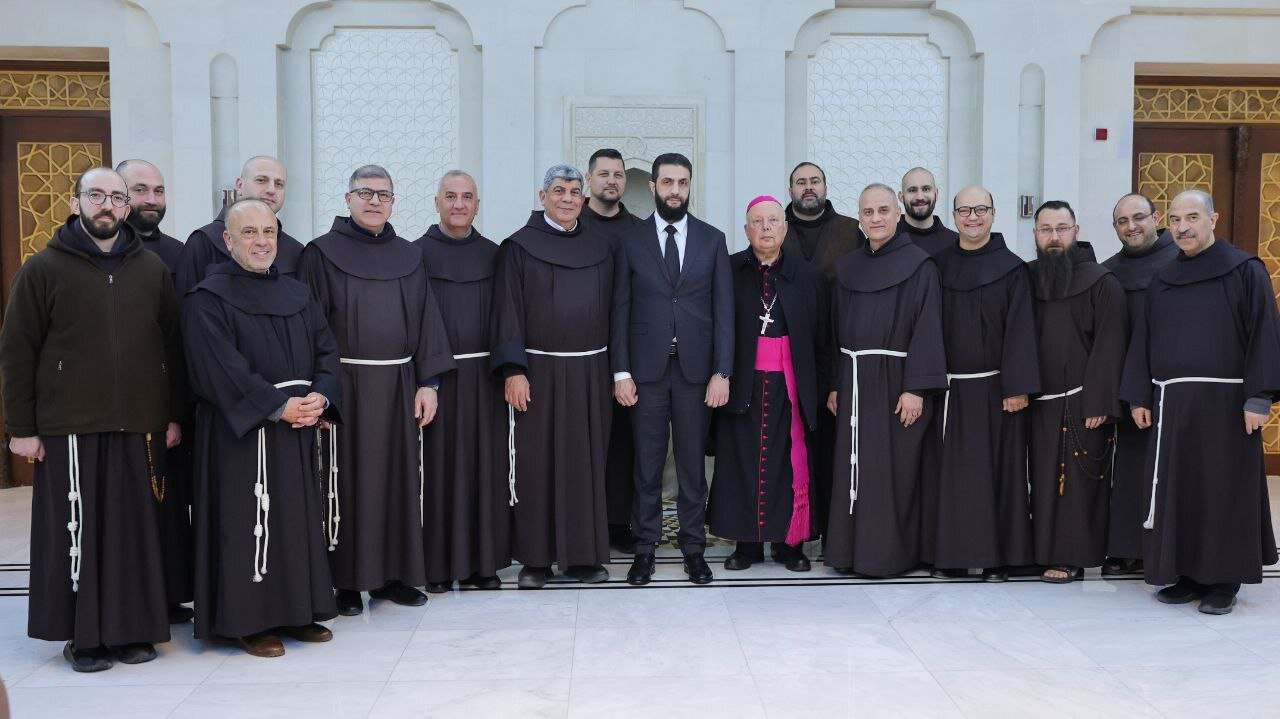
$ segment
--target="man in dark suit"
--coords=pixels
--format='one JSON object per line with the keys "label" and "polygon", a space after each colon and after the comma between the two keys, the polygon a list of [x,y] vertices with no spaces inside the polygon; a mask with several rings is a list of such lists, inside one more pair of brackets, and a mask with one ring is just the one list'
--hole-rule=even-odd
{"label": "man in dark suit", "polygon": [[692,163],[682,155],[670,152],[654,159],[650,186],[655,196],[656,214],[623,234],[616,253],[610,354],[614,378],[614,396],[622,406],[634,406],[632,418],[636,452],[635,490],[631,524],[637,538],[635,559],[626,579],[635,586],[648,583],[654,571],[654,552],[661,533],[661,479],[669,436],[673,442],[678,484],[679,541],[687,573],[694,584],[710,583],[713,575],[703,557],[706,540],[704,524],[707,487],[703,459],[711,409],[724,405],[728,398],[733,359],[733,291],[726,239],[721,231],[687,214]]}

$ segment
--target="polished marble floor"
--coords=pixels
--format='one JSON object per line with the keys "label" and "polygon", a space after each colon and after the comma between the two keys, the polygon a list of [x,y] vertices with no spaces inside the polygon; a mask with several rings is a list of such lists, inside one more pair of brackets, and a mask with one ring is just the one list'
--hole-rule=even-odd
{"label": "polished marble floor", "polygon": [[329,644],[305,645],[286,640],[285,658],[254,659],[228,645],[199,643],[180,625],[153,663],[76,675],[60,657],[60,645],[25,637],[28,489],[0,490],[0,675],[8,687],[15,717],[127,716],[132,717],[563,717],[865,717],[1133,717],[1280,716],[1280,570],[1269,568],[1267,582],[1244,588],[1234,614],[1220,618],[1159,604],[1138,577],[1104,581],[1093,571],[1085,581],[1061,587],[1020,579],[1001,585],[911,577],[888,581],[846,580],[816,563],[811,573],[796,575],[769,564],[731,575],[716,564],[717,582],[704,588],[685,583],[674,555],[661,560],[656,582],[645,589],[625,586],[626,558],[616,557],[610,583],[586,588],[563,584],[544,591],[451,592],[415,609],[375,601],[363,616],[332,621],[335,637]]}

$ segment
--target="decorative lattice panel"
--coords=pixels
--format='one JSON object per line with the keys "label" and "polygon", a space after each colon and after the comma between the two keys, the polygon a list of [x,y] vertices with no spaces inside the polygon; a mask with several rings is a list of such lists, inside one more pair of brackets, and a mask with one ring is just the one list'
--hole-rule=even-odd
{"label": "decorative lattice panel", "polygon": [[1136,86],[1134,96],[1134,120],[1141,122],[1272,123],[1280,123],[1280,87],[1147,86]]}
{"label": "decorative lattice panel", "polygon": [[106,72],[52,72],[30,71],[0,71],[0,109],[43,110],[110,110],[109,78]]}
{"label": "decorative lattice panel", "polygon": [[1138,191],[1151,199],[1156,208],[1163,214],[1167,213],[1169,203],[1174,196],[1187,189],[1199,189],[1213,193],[1213,155],[1190,153],[1139,153],[1138,164]]}
{"label": "decorative lattice panel", "polygon": [[[1263,153],[1261,160],[1258,249],[1258,255],[1263,260],[1272,279],[1273,293],[1280,299],[1280,153]],[[1273,416],[1263,428],[1264,450],[1269,453],[1280,453],[1280,417]]]}
{"label": "decorative lattice panel", "polygon": [[54,232],[65,220],[69,212],[69,202],[76,178],[86,170],[103,164],[103,149],[100,143],[53,143],[19,142],[17,157],[19,243],[21,263],[26,261],[33,254],[43,248]]}

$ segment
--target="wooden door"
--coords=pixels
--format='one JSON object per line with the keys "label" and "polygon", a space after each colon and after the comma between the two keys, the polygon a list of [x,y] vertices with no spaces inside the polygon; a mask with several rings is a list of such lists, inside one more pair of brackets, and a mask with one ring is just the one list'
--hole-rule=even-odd
{"label": "wooden door", "polygon": [[[24,261],[45,246],[52,233],[70,215],[69,202],[76,177],[88,168],[110,163],[109,91],[105,63],[34,64],[25,62],[0,64],[0,313],[7,309],[13,278]],[[25,459],[9,457],[6,440],[0,450],[0,487],[31,484],[32,467]]]}

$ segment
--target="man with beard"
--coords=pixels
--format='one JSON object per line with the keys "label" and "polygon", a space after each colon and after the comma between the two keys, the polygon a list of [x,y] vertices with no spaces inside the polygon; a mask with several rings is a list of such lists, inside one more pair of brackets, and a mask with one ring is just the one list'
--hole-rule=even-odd
{"label": "man with beard", "polygon": [[[634,480],[635,449],[632,434],[631,409],[615,402],[607,457],[606,488],[610,545],[619,551],[628,554],[635,553],[635,538],[630,526]],[[599,229],[609,235],[616,248],[622,234],[643,221],[629,212],[621,201],[627,182],[625,167],[622,156],[616,149],[604,148],[598,150],[590,157],[586,179],[590,193],[580,217],[597,224]]]}
{"label": "man with beard", "polygon": [[1216,215],[1210,195],[1198,189],[1178,194],[1169,205],[1169,229],[1180,253],[1156,271],[1139,309],[1126,364],[1123,395],[1139,428],[1155,427],[1144,475],[1151,477],[1151,497],[1146,518],[1145,580],[1152,585],[1169,584],[1155,595],[1164,604],[1182,604],[1200,598],[1199,612],[1217,615],[1231,613],[1241,583],[1261,583],[1263,566],[1277,561],[1263,456],[1261,431],[1280,386],[1280,326],[1270,277],[1261,260],[1215,238]]}
{"label": "man with beard", "polygon": [[608,239],[594,225],[578,220],[584,200],[582,173],[567,164],[548,168],[538,196],[544,210],[532,212],[528,223],[500,245],[491,316],[491,368],[505,377],[508,431],[508,493],[513,512],[512,557],[523,564],[517,583],[521,589],[540,589],[552,577],[552,562],[573,579],[590,583],[607,582],[609,553],[604,489],[605,457],[611,419],[609,392],[609,317],[613,279],[613,253]]}
{"label": "man with beard", "polygon": [[[193,600],[192,573],[192,542],[190,518],[191,442],[184,442],[164,452],[163,473],[168,485],[160,513],[164,571],[170,623],[182,623],[192,619],[193,610],[183,604]],[[126,221],[146,248],[161,257],[175,282],[183,243],[157,229],[166,212],[165,181],[158,168],[143,159],[121,161],[116,168],[128,187],[130,209]]]}
{"label": "man with beard", "polygon": [[[1142,523],[1146,516],[1144,471],[1151,431],[1138,427],[1128,415],[1117,420],[1115,428],[1114,465],[1110,473],[1111,488],[1110,515],[1106,559],[1102,567],[1102,575],[1109,576],[1141,572],[1143,549]],[[1160,230],[1161,214],[1146,196],[1135,193],[1123,196],[1113,209],[1113,227],[1122,245],[1121,250],[1102,264],[1118,279],[1125,292],[1128,317],[1132,325],[1145,304],[1145,291],[1158,269],[1178,256],[1178,248],[1169,234]]]}
{"label": "man with beard", "polygon": [[[225,207],[212,222],[194,231],[184,245],[178,270],[176,288],[180,299],[202,279],[209,265],[228,261],[230,257],[222,238],[225,231]],[[242,199],[250,198],[262,200],[278,215],[285,201],[287,174],[282,164],[276,158],[259,155],[247,160],[235,185],[237,196]],[[295,276],[302,250],[302,244],[284,232],[282,226],[277,236],[277,253],[275,263],[278,272],[289,277]]]}
{"label": "man with beard", "polygon": [[810,162],[802,162],[794,168],[789,178],[789,190],[791,201],[786,208],[787,231],[786,242],[806,260],[818,266],[828,281],[834,278],[836,264],[844,255],[864,245],[865,239],[856,219],[839,214],[828,199],[825,172],[817,165]]}
{"label": "man with beard", "polygon": [[489,370],[488,322],[491,312],[497,246],[472,227],[480,203],[474,178],[459,169],[447,172],[439,182],[435,203],[440,220],[415,242],[421,251],[458,370],[446,376],[440,385],[436,419],[425,429],[425,531],[426,588],[429,593],[449,592],[454,581],[483,589],[500,589],[497,571],[510,565],[510,511],[507,494],[506,417],[501,384]]}
{"label": "man with beard", "polygon": [[647,220],[622,236],[615,259],[611,353],[615,397],[621,405],[635,408],[632,418],[637,459],[631,527],[637,536],[635,557],[626,581],[636,586],[650,582],[654,569],[656,543],[661,539],[662,506],[660,485],[669,442],[673,448],[678,486],[679,543],[686,573],[694,584],[710,583],[713,575],[703,556],[706,543],[704,522],[707,493],[704,458],[711,411],[728,400],[730,374],[733,370],[733,289],[725,234],[688,213],[692,172],[690,160],[675,152],[655,158],[650,185],[657,211]]}
{"label": "man with beard", "polygon": [[990,193],[980,186],[962,188],[953,201],[953,215],[959,231],[957,243],[937,253],[942,285],[943,327],[949,384],[938,425],[941,454],[924,473],[923,559],[935,566],[934,577],[963,576],[970,567],[982,567],[984,581],[1005,581],[1008,567],[1032,563],[1031,530],[1026,482],[1028,396],[1040,389],[1030,282],[1025,263],[1007,247],[1000,233],[991,233],[996,211]]}
{"label": "man with beard", "polygon": [[197,638],[230,637],[253,657],[278,657],[285,653],[281,635],[305,642],[327,642],[333,634],[317,622],[334,618],[336,610],[322,532],[324,498],[317,478],[316,424],[339,421],[339,351],[322,312],[305,285],[280,275],[273,266],[278,225],[272,209],[261,200],[239,200],[227,211],[225,243],[234,261],[214,265],[183,304],[183,325],[194,393],[200,397],[195,425],[196,469],[197,590],[195,632]]}
{"label": "man with beard", "polygon": [[29,635],[40,640],[67,641],[62,654],[78,673],[110,669],[113,657],[130,665],[155,659],[154,643],[169,641],[159,515],[167,485],[156,458],[179,442],[183,368],[177,303],[168,271],[158,256],[146,251],[125,220],[130,211],[125,181],[111,168],[96,167],[78,177],[70,202],[71,216],[16,273],[0,337],[0,374],[10,452],[36,462],[32,499]]}
{"label": "man with beard", "polygon": [[398,236],[389,221],[395,199],[392,179],[383,167],[365,164],[352,173],[345,198],[350,216],[335,218],[330,231],[308,244],[299,263],[299,278],[311,287],[341,350],[344,425],[327,433],[330,511],[326,524],[338,612],[348,617],[363,612],[362,591],[369,591],[372,598],[418,607],[428,599],[416,586],[426,584],[423,533],[425,522],[424,428],[437,412],[440,375],[456,367],[419,247]]}
{"label": "man with beard", "polygon": [[[866,241],[856,219],[839,214],[827,198],[827,185],[824,171],[814,163],[802,162],[794,168],[789,177],[789,192],[791,201],[786,208],[787,233],[785,242],[795,259],[802,258],[819,268],[827,283],[834,281],[837,262],[844,256],[862,246]],[[837,429],[834,416],[826,412],[819,412],[817,420],[818,425],[813,437],[813,490],[810,497],[814,519],[813,534],[823,534],[829,512],[833,471],[833,453]]]}
{"label": "man with beard", "polygon": [[957,232],[945,227],[941,219],[934,214],[939,192],[933,172],[921,167],[914,167],[903,176],[898,197],[904,209],[898,225],[898,232],[907,232],[911,240],[935,257],[942,251],[955,245],[958,239]]}
{"label": "man with beard", "polygon": [[824,547],[826,564],[842,574],[894,576],[914,569],[920,563],[922,451],[941,403],[933,395],[947,388],[938,274],[933,259],[903,234],[896,234],[899,210],[893,189],[877,182],[864,189],[859,198],[859,219],[868,243],[840,261],[832,306],[833,322],[840,351],[837,381],[827,400],[828,409],[838,416],[835,479]]}
{"label": "man with beard", "polygon": [[717,414],[715,475],[711,487],[708,520],[714,535],[738,541],[734,552],[723,564],[727,570],[741,570],[763,560],[763,542],[771,542],[774,556],[792,571],[809,571],[810,563],[801,550],[813,533],[810,434],[825,403],[830,361],[829,295],[820,270],[782,248],[787,229],[783,207],[772,196],[761,196],[749,203],[744,227],[750,247],[729,258],[734,280],[735,320],[735,369],[728,402]]}
{"label": "man with beard", "polygon": [[1123,290],[1115,276],[1096,262],[1091,244],[1077,240],[1079,231],[1072,208],[1065,201],[1045,201],[1034,215],[1037,258],[1030,266],[1035,283],[1035,308],[1042,394],[1036,397],[1031,411],[1030,474],[1035,562],[1046,567],[1040,578],[1049,583],[1069,583],[1080,578],[1085,567],[1099,566],[1105,559],[1110,488],[1109,475],[1113,434],[1104,424],[1120,415],[1119,386],[1127,333]]}

